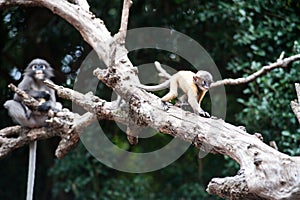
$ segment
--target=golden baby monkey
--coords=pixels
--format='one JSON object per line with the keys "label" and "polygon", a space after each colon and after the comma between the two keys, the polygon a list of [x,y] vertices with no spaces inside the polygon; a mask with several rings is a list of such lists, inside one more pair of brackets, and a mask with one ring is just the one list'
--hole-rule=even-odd
{"label": "golden baby monkey", "polygon": [[200,115],[206,117],[211,117],[208,113],[202,110],[201,106],[201,102],[205,94],[209,89],[211,84],[213,81],[212,75],[208,71],[199,70],[196,74],[190,71],[180,71],[175,74],[167,81],[161,84],[154,86],[142,86],[142,88],[148,91],[156,91],[164,89],[169,86],[170,88],[169,92],[164,96],[161,99],[164,103],[173,99],[178,96],[178,88],[180,88],[184,93],[187,96],[188,102],[194,111]]}

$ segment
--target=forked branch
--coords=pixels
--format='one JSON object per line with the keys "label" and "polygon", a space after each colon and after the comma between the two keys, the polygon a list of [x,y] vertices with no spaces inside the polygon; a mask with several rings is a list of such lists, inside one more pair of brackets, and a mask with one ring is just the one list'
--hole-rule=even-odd
{"label": "forked branch", "polygon": [[300,125],[300,85],[299,83],[295,83],[295,87],[297,96],[297,100],[291,101],[291,107],[298,120],[298,121]]}

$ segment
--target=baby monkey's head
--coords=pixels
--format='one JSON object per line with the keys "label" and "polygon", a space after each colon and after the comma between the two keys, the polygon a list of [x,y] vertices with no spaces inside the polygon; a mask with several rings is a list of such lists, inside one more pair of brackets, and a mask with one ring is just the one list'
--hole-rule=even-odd
{"label": "baby monkey's head", "polygon": [[209,90],[210,86],[213,81],[213,77],[212,76],[209,72],[201,70],[197,72],[195,76],[193,76],[193,80],[196,85],[202,90],[205,91]]}

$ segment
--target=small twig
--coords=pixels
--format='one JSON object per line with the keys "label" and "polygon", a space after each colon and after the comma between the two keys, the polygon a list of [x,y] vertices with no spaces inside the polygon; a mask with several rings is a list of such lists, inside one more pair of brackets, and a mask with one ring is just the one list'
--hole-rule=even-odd
{"label": "small twig", "polygon": [[125,40],[127,31],[128,24],[129,12],[130,7],[132,3],[132,1],[130,0],[124,0],[123,3],[122,15],[121,19],[121,23],[119,31],[120,35],[120,39],[119,37],[121,43],[124,44],[125,44]]}
{"label": "small twig", "polygon": [[295,83],[296,92],[298,100],[299,105],[300,103],[300,83]]}
{"label": "small twig", "polygon": [[89,11],[90,7],[87,1],[85,0],[77,0],[78,5],[82,8],[87,11]]}
{"label": "small twig", "polygon": [[263,66],[261,69],[246,77],[234,79],[225,79],[218,81],[217,81],[210,86],[212,87],[216,87],[222,85],[237,85],[241,84],[248,83],[263,75],[269,71],[270,71],[276,68],[283,68],[287,67],[289,63],[293,62],[300,59],[300,54],[295,55],[284,59],[282,59],[284,55],[284,51],[280,56],[279,58],[276,62],[269,65]]}
{"label": "small twig", "polygon": [[282,61],[284,57],[285,53],[283,50],[282,52],[277,60],[278,61]]}
{"label": "small twig", "polygon": [[297,100],[291,101],[291,107],[298,120],[298,121],[300,125],[300,85],[299,83],[295,83],[295,86],[297,95],[298,101]]}
{"label": "small twig", "polygon": [[270,146],[277,150],[278,150],[278,149],[277,145],[275,141],[270,141],[269,144]]}
{"label": "small twig", "polygon": [[171,75],[170,74],[166,72],[167,71],[163,69],[161,65],[158,61],[155,61],[154,64],[157,70],[158,72],[159,70],[159,75],[161,78],[170,79],[171,77]]}
{"label": "small twig", "polygon": [[13,84],[12,83],[7,86],[14,92],[20,96],[23,100],[25,105],[29,107],[31,109],[35,109],[39,104],[39,102],[35,99],[29,95],[24,91],[18,88]]}

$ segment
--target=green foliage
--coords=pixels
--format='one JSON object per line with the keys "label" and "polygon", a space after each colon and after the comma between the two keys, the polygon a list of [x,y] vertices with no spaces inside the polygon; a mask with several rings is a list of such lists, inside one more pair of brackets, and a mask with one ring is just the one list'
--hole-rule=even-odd
{"label": "green foliage", "polygon": [[155,184],[151,176],[143,175],[136,175],[130,178],[126,177],[120,177],[112,178],[105,182],[105,183],[101,190],[101,193],[99,197],[100,198],[104,200],[108,200],[112,199],[121,200],[126,199],[130,200],[139,199],[156,199],[156,195],[152,190],[152,185]]}
{"label": "green foliage", "polygon": [[54,167],[49,171],[49,175],[54,177],[54,180],[56,183],[52,191],[55,199],[60,194],[62,189],[65,193],[69,193],[73,194],[75,199],[94,199],[100,189],[99,185],[101,179],[107,178],[108,173],[103,166],[98,163],[96,159],[92,159],[91,155],[87,153],[82,145],[79,145],[75,150],[70,153],[64,158],[63,163],[57,160]]}
{"label": "green foliage", "polygon": [[[119,172],[106,167],[96,160],[92,158],[90,154],[85,151],[81,143],[77,148],[66,156],[63,161],[56,161],[55,166],[50,169],[49,176],[54,177],[54,182],[56,182],[52,190],[54,199],[61,197],[65,198],[68,196],[72,199],[78,200],[97,199],[102,199],[106,200],[113,199],[119,200],[136,199],[159,199],[163,200],[172,199],[191,199],[204,198],[217,199],[208,195],[205,191],[204,187],[200,184],[196,174],[197,174],[197,162],[195,159],[197,153],[194,149],[186,156],[165,169],[155,172],[140,174],[131,174]],[[189,167],[182,161],[189,162]],[[193,177],[186,176],[186,174],[193,174]]]}
{"label": "green foliage", "polygon": [[182,184],[178,189],[176,193],[174,195],[173,199],[183,199],[187,200],[200,199],[208,198],[209,196],[206,192],[204,188],[198,183],[192,182],[190,183]]}

